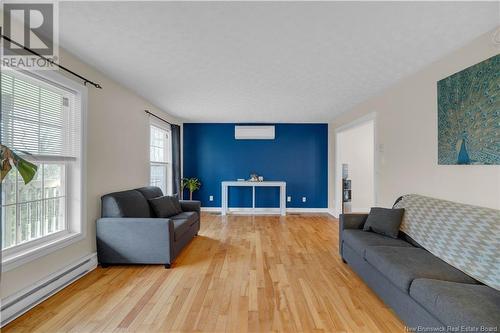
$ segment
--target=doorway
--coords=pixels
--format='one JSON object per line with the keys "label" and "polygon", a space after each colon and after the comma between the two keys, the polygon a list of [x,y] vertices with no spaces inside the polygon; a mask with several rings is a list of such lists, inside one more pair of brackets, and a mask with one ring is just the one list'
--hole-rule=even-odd
{"label": "doorway", "polygon": [[375,114],[371,114],[335,130],[335,149],[335,205],[337,212],[342,213],[342,207],[344,194],[342,188],[345,178],[350,181],[350,201],[344,205],[344,212],[364,213],[368,212],[375,204]]}

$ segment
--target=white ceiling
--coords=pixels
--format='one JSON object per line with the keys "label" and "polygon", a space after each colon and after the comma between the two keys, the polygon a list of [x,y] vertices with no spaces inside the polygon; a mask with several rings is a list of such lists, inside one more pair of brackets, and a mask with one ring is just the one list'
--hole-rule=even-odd
{"label": "white ceiling", "polygon": [[187,121],[212,122],[322,122],[327,121],[386,88],[401,78],[415,72],[499,24],[499,2],[478,3],[452,2],[439,3],[365,2],[140,2],[61,2],[60,7],[60,40],[63,47],[144,97],[164,110]]}

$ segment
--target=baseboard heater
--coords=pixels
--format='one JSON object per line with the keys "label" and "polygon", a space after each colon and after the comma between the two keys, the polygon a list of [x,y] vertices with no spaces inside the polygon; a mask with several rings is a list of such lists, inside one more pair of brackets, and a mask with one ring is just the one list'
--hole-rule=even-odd
{"label": "baseboard heater", "polygon": [[93,253],[69,265],[58,271],[39,281],[33,285],[14,294],[2,300],[1,311],[1,320],[0,327],[3,327],[35,306],[42,302],[62,289],[77,280],[97,267],[97,255]]}

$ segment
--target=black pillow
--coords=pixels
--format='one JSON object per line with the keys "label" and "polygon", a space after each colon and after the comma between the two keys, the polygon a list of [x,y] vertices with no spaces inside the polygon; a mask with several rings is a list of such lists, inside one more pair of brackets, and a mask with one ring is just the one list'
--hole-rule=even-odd
{"label": "black pillow", "polygon": [[169,196],[156,197],[158,198],[149,199],[148,201],[154,212],[157,218],[166,218],[182,213],[182,211],[178,197]]}
{"label": "black pillow", "polygon": [[391,209],[375,207],[371,209],[363,229],[365,231],[370,231],[390,237],[394,238],[398,238],[399,229],[402,219],[404,212],[404,208],[398,209]]}

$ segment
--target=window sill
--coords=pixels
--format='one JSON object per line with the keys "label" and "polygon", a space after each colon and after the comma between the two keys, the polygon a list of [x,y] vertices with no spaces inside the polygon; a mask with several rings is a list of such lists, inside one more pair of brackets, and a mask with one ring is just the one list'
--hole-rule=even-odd
{"label": "window sill", "polygon": [[83,233],[78,233],[75,232],[71,233],[67,233],[55,239],[47,240],[47,242],[18,251],[7,256],[2,256],[1,267],[1,272],[6,272],[16,268],[22,265],[44,256],[81,240],[85,237]]}

